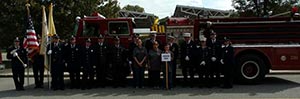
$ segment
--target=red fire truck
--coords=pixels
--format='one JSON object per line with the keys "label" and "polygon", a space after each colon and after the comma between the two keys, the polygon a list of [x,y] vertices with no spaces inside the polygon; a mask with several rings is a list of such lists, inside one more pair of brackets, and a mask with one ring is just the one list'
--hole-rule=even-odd
{"label": "red fire truck", "polygon": [[235,51],[236,69],[235,74],[238,81],[245,83],[254,83],[258,82],[264,78],[267,73],[271,70],[299,70],[300,68],[300,18],[294,18],[292,21],[291,18],[285,17],[287,18],[230,18],[208,19],[196,19],[194,22],[194,39],[198,39],[199,35],[203,34],[207,37],[209,37],[207,33],[203,32],[206,29],[210,29],[217,33],[219,40],[226,36],[232,40]]}
{"label": "red fire truck", "polygon": [[[97,37],[101,34],[104,35],[107,43],[112,44],[113,42],[113,38],[114,36],[118,36],[120,39],[122,47],[123,46],[126,48],[128,48],[129,42],[133,41],[131,39],[132,35],[134,35],[135,23],[133,18],[106,18],[99,16],[95,15],[93,16],[87,16],[83,18],[78,20],[78,27],[76,35],[77,40],[79,44],[84,44],[84,40],[88,38],[92,38],[92,42],[96,42]],[[157,38],[161,40],[164,44],[166,42],[165,39],[165,35],[161,33],[158,33]],[[148,34],[151,32],[149,26],[149,33],[145,33]]]}

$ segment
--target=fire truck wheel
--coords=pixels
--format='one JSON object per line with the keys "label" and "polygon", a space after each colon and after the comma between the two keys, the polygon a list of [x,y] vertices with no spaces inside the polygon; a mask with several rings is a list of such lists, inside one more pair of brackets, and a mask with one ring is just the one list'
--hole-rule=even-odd
{"label": "fire truck wheel", "polygon": [[259,57],[255,55],[246,55],[239,58],[238,63],[237,74],[238,72],[238,81],[243,84],[255,84],[260,83],[260,81],[264,78],[266,73],[265,72],[266,67],[264,61]]}

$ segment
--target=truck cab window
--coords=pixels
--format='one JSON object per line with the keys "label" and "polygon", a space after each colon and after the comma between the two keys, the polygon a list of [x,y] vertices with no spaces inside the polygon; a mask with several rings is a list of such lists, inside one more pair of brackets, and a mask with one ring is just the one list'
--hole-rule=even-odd
{"label": "truck cab window", "polygon": [[83,31],[82,36],[85,37],[97,37],[99,33],[99,24],[95,23],[87,23],[87,22],[83,25],[85,25]]}
{"label": "truck cab window", "polygon": [[128,22],[109,22],[109,34],[111,34],[115,35],[115,34],[119,35],[122,34],[120,35],[125,34],[125,35],[129,34],[129,29]]}

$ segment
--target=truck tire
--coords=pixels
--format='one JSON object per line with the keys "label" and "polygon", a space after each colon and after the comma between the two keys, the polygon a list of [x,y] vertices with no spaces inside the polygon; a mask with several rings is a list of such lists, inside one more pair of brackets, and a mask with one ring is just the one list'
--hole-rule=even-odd
{"label": "truck tire", "polygon": [[257,84],[261,82],[264,78],[266,74],[266,66],[264,60],[259,57],[255,55],[245,55],[238,59],[237,65],[237,69],[236,73],[237,73],[238,82],[242,83],[243,84]]}

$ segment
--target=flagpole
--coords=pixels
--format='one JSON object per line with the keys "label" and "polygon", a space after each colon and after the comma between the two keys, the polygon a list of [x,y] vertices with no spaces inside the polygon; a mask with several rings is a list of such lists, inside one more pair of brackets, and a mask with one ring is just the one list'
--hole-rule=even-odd
{"label": "flagpole", "polygon": [[[51,89],[50,77],[51,75],[51,68],[52,66],[51,65],[52,61],[51,63],[51,58],[52,54],[50,54],[49,57],[49,66],[48,64],[49,69],[48,72],[50,72],[48,76],[48,85],[50,91]],[[52,39],[50,36],[49,41],[50,43],[49,48],[51,51],[52,49],[52,43],[51,45],[52,41]]]}
{"label": "flagpole", "polygon": [[[29,87],[29,69],[30,63],[28,58],[27,62],[28,63],[27,72],[27,84]],[[30,9],[29,11],[30,4],[28,2],[28,0],[27,0],[27,4],[25,5],[27,10],[27,16],[31,15],[30,14]],[[26,56],[28,57],[28,55]]]}

